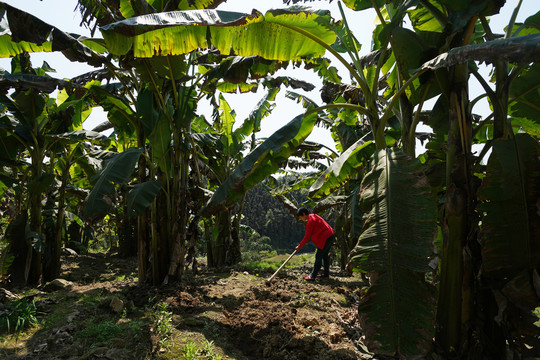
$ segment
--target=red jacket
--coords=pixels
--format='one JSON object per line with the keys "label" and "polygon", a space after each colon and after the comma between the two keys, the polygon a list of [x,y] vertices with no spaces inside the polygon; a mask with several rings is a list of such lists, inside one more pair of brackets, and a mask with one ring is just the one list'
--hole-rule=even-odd
{"label": "red jacket", "polygon": [[332,228],[323,218],[318,215],[314,214],[308,214],[308,220],[306,226],[306,230],[305,235],[303,239],[298,246],[298,249],[305,245],[310,238],[317,247],[317,248],[322,249],[324,248],[326,241],[330,236],[334,234],[334,230]]}

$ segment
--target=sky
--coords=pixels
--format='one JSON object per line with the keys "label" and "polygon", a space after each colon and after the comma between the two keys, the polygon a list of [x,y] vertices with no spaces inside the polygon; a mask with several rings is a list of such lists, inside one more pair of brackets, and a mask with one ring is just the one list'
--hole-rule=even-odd
{"label": "sky", "polygon": [[[3,0],[3,2],[27,12],[54,26],[63,31],[90,36],[89,30],[81,26],[81,14],[76,10],[77,0]],[[271,115],[262,121],[262,131],[259,137],[267,137],[298,115],[304,112],[302,107],[294,101],[284,97],[285,89],[282,89],[277,97],[276,106]],[[49,75],[59,78],[70,78],[95,69],[83,63],[71,62],[63,57],[62,53],[36,53],[31,55],[33,66],[38,67],[45,61],[58,72]],[[371,35],[375,25],[375,14],[373,10],[366,10],[359,12],[354,12],[344,6],[345,15],[352,31],[362,45],[361,54],[365,54],[369,52],[371,41]],[[264,13],[269,9],[286,7],[281,0],[230,0],[219,6],[218,10],[226,10],[250,13],[253,7]],[[260,91],[254,94],[224,95],[231,107],[237,114],[236,121],[240,122],[245,119],[265,93]],[[317,88],[311,92],[293,91],[301,93],[318,103],[322,104],[319,92],[321,82],[312,72],[298,68],[294,69],[290,66],[286,71],[282,71],[276,75],[286,75],[316,84]],[[502,33],[518,0],[507,0],[501,12],[491,18],[492,29],[497,33]],[[524,0],[517,21],[522,22],[529,16],[540,11],[540,0]],[[331,148],[336,149],[327,129],[315,128],[307,140],[323,143]],[[336,20],[341,18],[336,0],[329,3],[325,1],[313,1],[306,5],[314,8],[329,9]],[[85,123],[85,128],[90,129],[106,119],[106,115],[101,109],[95,109],[90,117]],[[11,70],[9,59],[0,59],[0,67]],[[480,109],[474,112],[489,112],[487,102],[479,104]],[[209,108],[203,105],[199,107],[199,112],[207,116],[210,114]],[[345,83],[349,83],[349,75],[343,70],[339,71]],[[471,85],[471,93],[475,92],[475,86]],[[333,60],[330,55],[326,57]],[[99,37],[100,33],[94,36]]]}

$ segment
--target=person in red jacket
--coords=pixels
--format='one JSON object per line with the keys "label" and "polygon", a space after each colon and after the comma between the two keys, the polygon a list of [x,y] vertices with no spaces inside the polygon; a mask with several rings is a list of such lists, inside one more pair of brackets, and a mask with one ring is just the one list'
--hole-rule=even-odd
{"label": "person in red jacket", "polygon": [[[297,210],[297,215],[302,221],[307,222],[305,235],[300,244],[296,247],[296,251],[300,250],[307,242],[310,238],[317,248],[315,256],[315,262],[311,274],[304,277],[305,280],[313,280],[318,277],[328,278],[330,265],[329,256],[329,251],[335,240],[335,233],[332,227],[321,217],[315,214],[311,214],[307,208],[302,207]],[[321,267],[321,264],[324,264],[324,271],[322,275],[317,275]]]}

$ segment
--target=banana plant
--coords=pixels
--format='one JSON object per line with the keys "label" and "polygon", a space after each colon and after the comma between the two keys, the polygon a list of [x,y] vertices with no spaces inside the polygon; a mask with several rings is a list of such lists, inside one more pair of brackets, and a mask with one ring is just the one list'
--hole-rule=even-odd
{"label": "banana plant", "polygon": [[92,131],[82,130],[82,124],[86,119],[91,111],[85,97],[78,99],[73,95],[62,102],[58,99],[58,112],[55,121],[65,118],[64,122],[73,123],[66,132],[58,134],[47,134],[46,136],[51,144],[49,152],[49,172],[58,174],[58,187],[53,193],[54,197],[49,195],[49,201],[54,203],[53,213],[55,214],[54,220],[47,222],[53,225],[47,240],[49,245],[46,249],[48,250],[47,259],[43,267],[43,276],[45,280],[52,280],[60,277],[60,260],[63,230],[65,223],[67,188],[72,181],[71,174],[72,166],[89,156],[88,147],[92,145],[106,147],[109,141],[107,136]]}
{"label": "banana plant", "polygon": [[[33,89],[26,89],[24,84],[19,89],[10,95],[4,95],[0,100],[4,109],[1,128],[5,136],[1,137],[2,147],[7,150],[9,145],[14,147],[5,153],[8,159],[28,159],[28,163],[23,163],[19,166],[13,168],[12,175],[22,174],[21,187],[27,188],[20,196],[21,204],[20,213],[29,211],[26,241],[17,247],[19,251],[16,257],[16,262],[25,264],[23,274],[14,274],[14,278],[21,279],[23,283],[35,284],[43,274],[46,281],[56,276],[59,270],[60,229],[63,225],[63,214],[64,208],[62,187],[60,191],[60,206],[55,228],[50,234],[56,234],[45,239],[42,227],[42,201],[47,188],[53,188],[56,180],[54,166],[58,153],[62,153],[62,145],[67,133],[73,128],[74,119],[82,117],[74,108],[83,103],[85,99],[77,99],[70,102],[58,103],[45,93],[41,93]],[[27,56],[22,55],[13,59],[12,64],[22,85],[27,81],[33,82],[46,77],[35,73],[44,73],[45,68],[33,69]],[[76,134],[78,139],[99,138],[98,134],[87,134],[81,131]],[[43,82],[63,86],[67,82],[48,78]],[[43,249],[46,249],[51,256],[42,265]],[[5,78],[12,78],[12,75],[4,72]],[[68,168],[64,168],[64,174],[67,174]],[[48,90],[52,91],[53,87],[49,86]]]}
{"label": "banana plant", "polygon": [[[221,94],[215,105],[215,120],[212,125],[200,122],[197,132],[194,136],[201,155],[200,159],[203,165],[201,169],[208,180],[210,190],[214,189],[222,183],[242,158],[242,153],[246,147],[245,136],[240,130],[233,131],[233,127],[236,121],[236,116],[223,96]],[[209,266],[216,267],[233,264],[239,261],[241,255],[238,241],[240,228],[234,225],[239,224],[243,200],[237,207],[229,207],[215,216],[215,227],[212,232],[212,238],[207,240],[207,257]]]}
{"label": "banana plant", "polygon": [[[497,64],[494,78],[496,89],[492,90],[473,68],[472,72],[484,88],[493,108],[493,116],[489,116],[473,130],[471,122],[466,121],[467,117],[457,116],[453,131],[455,135],[452,139],[461,139],[457,147],[466,148],[475,139],[483,138],[487,130],[491,137],[505,139],[513,134],[510,124],[517,126],[524,124],[523,128],[534,134],[537,127],[535,120],[537,112],[530,105],[535,97],[536,82],[530,80],[536,66],[528,67],[519,65],[520,61],[533,62],[539,60],[536,48],[537,31],[532,25],[521,37],[516,29],[524,29],[527,25],[514,26],[514,18],[519,8],[518,4],[504,39],[494,39],[487,21],[482,17],[482,25],[491,41],[455,47],[424,64],[423,68],[435,69],[464,66],[468,61],[489,61]],[[456,236],[448,239],[447,243],[462,244],[443,249],[443,270],[440,302],[439,307],[446,309],[439,319],[439,323],[453,324],[445,328],[454,330],[440,333],[438,337],[446,339],[442,343],[448,348],[458,346],[464,336],[461,332],[463,322],[472,317],[472,296],[480,297],[480,294],[472,294],[464,285],[471,283],[466,279],[478,276],[471,273],[467,274],[457,270],[456,264],[470,266],[462,262],[463,247],[470,247],[463,241],[465,227],[475,226],[474,222],[470,223],[449,219],[455,211],[448,211],[448,221],[457,229]],[[496,313],[485,314],[486,322],[485,328],[492,334],[510,334],[501,328],[507,326],[495,322]],[[459,114],[464,109],[457,95],[445,106],[450,113]],[[474,188],[469,189],[471,204],[468,209],[473,208],[476,201]],[[488,248],[483,247],[481,258],[486,259],[485,253],[503,249],[500,247]],[[469,183],[474,183],[470,167],[467,171],[462,167],[462,171],[452,171],[453,174],[469,172]],[[468,300],[464,301],[465,307],[452,307],[456,300],[464,297]],[[480,158],[491,148],[491,139],[483,149]],[[463,178],[454,178],[449,171],[446,176],[463,184]],[[477,250],[473,258],[466,261],[478,261],[480,254]],[[460,156],[454,152],[454,160],[448,159],[447,163],[454,163]],[[461,283],[463,278],[463,288],[455,287],[451,284]],[[504,344],[498,342],[498,352],[503,350]],[[451,270],[445,270],[444,266],[453,264]],[[507,62],[519,63],[508,67]],[[504,235],[504,227],[500,227],[500,233]],[[484,309],[489,309],[489,305],[480,305]],[[456,194],[455,190],[454,186],[448,188]],[[500,302],[500,297],[490,300]],[[448,209],[452,209],[451,203],[447,203]],[[460,160],[461,167],[467,164]],[[468,165],[477,169],[479,165]],[[534,24],[534,18],[527,21]],[[511,113],[515,118],[507,118]],[[466,194],[463,188],[460,194]],[[450,315],[452,311],[456,311],[455,315]],[[447,286],[454,287],[451,291]],[[533,98],[524,100],[528,96]],[[489,123],[493,119],[493,126]],[[473,243],[472,248],[477,248]]]}

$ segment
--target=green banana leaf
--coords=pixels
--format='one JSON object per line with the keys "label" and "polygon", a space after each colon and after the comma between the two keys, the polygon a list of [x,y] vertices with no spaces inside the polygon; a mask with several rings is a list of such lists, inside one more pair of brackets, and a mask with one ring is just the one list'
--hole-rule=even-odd
{"label": "green banana leaf", "polygon": [[516,134],[515,140],[494,140],[492,153],[489,159],[487,167],[487,175],[479,192],[479,198],[484,201],[479,205],[479,210],[485,214],[482,220],[482,232],[483,236],[482,257],[483,274],[487,277],[501,280],[510,279],[525,269],[531,270],[540,263],[540,217],[537,206],[540,195],[540,147],[537,141],[526,134]]}
{"label": "green banana leaf", "polygon": [[208,216],[231,204],[240,199],[245,192],[279,169],[281,162],[285,161],[307,137],[312,131],[317,119],[316,113],[305,116],[302,114],[293,119],[292,121],[278,130],[246,156],[240,164],[216,191],[210,200],[202,210],[203,216]]}
{"label": "green banana leaf", "polygon": [[64,80],[53,78],[48,76],[44,76],[29,74],[11,74],[6,71],[0,72],[0,89],[4,92],[13,88],[25,90],[30,89],[34,89],[40,92],[53,93],[56,89],[69,88],[71,89],[76,88],[84,88],[80,85]]}
{"label": "green banana leaf", "polygon": [[536,62],[540,62],[540,34],[533,34],[518,37],[499,40],[488,41],[480,44],[468,45],[451,49],[446,53],[441,54],[433,59],[423,64],[420,69],[429,69],[433,70],[445,67],[450,67],[470,61],[476,61],[493,62],[498,60],[510,62],[525,63]]}
{"label": "green banana leaf", "polygon": [[152,154],[152,158],[155,164],[157,164],[163,172],[168,173],[170,172],[171,161],[170,156],[170,149],[172,136],[171,131],[170,122],[166,115],[163,112],[159,113],[159,118],[152,131],[148,136],[148,140],[151,146]]}
{"label": "green banana leaf", "polygon": [[[227,0],[183,0],[171,2],[167,1],[159,0],[147,0],[148,5],[157,12],[165,11],[165,7],[171,7],[171,4],[176,4],[176,9],[168,9],[171,10],[183,10],[206,9],[212,9],[216,7]],[[136,2],[129,0],[120,0],[120,10],[122,14],[125,18],[129,18],[134,16],[136,10],[140,10],[141,5]]]}
{"label": "green banana leaf", "polygon": [[317,202],[313,208],[313,212],[316,213],[321,213],[328,209],[338,206],[344,206],[348,200],[348,196],[344,195],[338,195],[334,196],[329,196],[322,200]]}
{"label": "green banana leaf", "polygon": [[261,129],[261,124],[262,120],[271,114],[271,112],[275,106],[275,100],[276,96],[279,91],[279,87],[274,87],[276,88],[269,89],[267,93],[261,99],[257,104],[255,108],[243,122],[235,132],[236,132],[245,136],[249,136],[254,132],[259,132]]}
{"label": "green banana leaf", "polygon": [[538,106],[540,102],[540,95],[538,89],[538,79],[540,76],[540,64],[534,64],[523,71],[510,83],[509,94],[511,99],[515,99],[515,101],[511,102],[508,111],[509,115],[518,119],[513,119],[513,123],[518,123],[531,135],[540,133],[540,110]]}
{"label": "green banana leaf", "polygon": [[360,197],[361,208],[364,212],[364,231],[352,253],[351,262],[367,273],[371,285],[358,307],[361,325],[366,336],[366,346],[374,353],[410,359],[421,358],[431,350],[434,330],[434,314],[436,301],[434,287],[425,281],[425,273],[430,270],[429,263],[433,253],[433,241],[437,233],[435,203],[429,196],[430,189],[426,178],[421,170],[419,161],[405,156],[401,150],[386,149],[373,154],[373,168],[363,179]]}
{"label": "green banana leaf", "polygon": [[338,157],[321,175],[309,189],[309,196],[316,199],[328,195],[344,184],[351,178],[358,175],[358,168],[366,165],[367,160],[374,150],[374,146],[372,141],[367,141],[363,138],[357,141]]}
{"label": "green banana leaf", "polygon": [[37,194],[37,193],[41,194],[46,193],[49,188],[55,183],[55,178],[53,174],[47,173],[43,173],[35,179],[29,182],[28,186],[28,190],[30,194]]}
{"label": "green banana leaf", "polygon": [[159,181],[147,181],[149,182],[140,183],[135,185],[129,190],[127,198],[128,212],[128,216],[135,217],[141,215],[144,210],[150,205],[157,195],[163,184]]}
{"label": "green banana leaf", "polygon": [[96,100],[103,108],[107,113],[108,119],[114,125],[117,132],[128,134],[126,135],[131,136],[135,134],[135,128],[138,124],[137,118],[136,114],[129,104],[129,102],[126,98],[114,95],[101,86],[92,86],[89,91],[95,96]]}
{"label": "green banana leaf", "polygon": [[107,162],[103,170],[97,175],[97,181],[86,199],[83,213],[86,219],[98,216],[103,216],[112,204],[111,197],[115,191],[113,183],[124,184],[128,182],[132,175],[136,164],[143,150],[139,148],[130,148],[111,159]]}
{"label": "green banana leaf", "polygon": [[88,130],[78,130],[59,134],[53,134],[47,135],[48,138],[61,139],[70,143],[77,143],[83,141],[89,141],[93,143],[104,143],[106,144],[110,142],[110,139],[106,136],[97,132]]}
{"label": "green banana leaf", "polygon": [[[268,192],[273,196],[277,196],[281,195],[297,190],[308,188],[313,184],[316,179],[313,176],[313,174],[307,174],[303,173],[301,174],[297,174],[293,179],[286,182],[282,180],[278,181],[273,177],[269,177],[269,185],[274,187]],[[290,166],[290,158],[287,162],[287,166]]]}
{"label": "green banana leaf", "polygon": [[199,65],[199,72],[205,75],[205,80],[203,88],[207,88],[213,85],[222,80],[228,83],[237,84],[246,83],[249,79],[253,80],[262,78],[276,73],[278,70],[287,68],[289,62],[267,60],[257,56],[239,57],[241,56],[231,56],[227,57],[222,55],[212,53],[203,55],[196,60]]}
{"label": "green banana leaf", "polygon": [[198,49],[207,49],[213,46],[225,55],[252,56],[256,55],[271,60],[292,60],[304,58],[319,57],[325,53],[325,47],[300,32],[305,32],[311,37],[329,46],[336,41],[335,33],[329,28],[330,16],[329,11],[310,12],[302,11],[270,10],[264,16],[260,13],[247,14],[215,10],[193,10],[191,11],[178,11],[139,16],[109,24],[100,28],[110,52],[116,55],[123,55],[132,50],[135,57],[145,57],[186,54]]}
{"label": "green banana leaf", "polygon": [[351,192],[348,202],[350,218],[350,231],[349,236],[354,242],[351,248],[355,244],[362,232],[362,223],[363,213],[360,209],[359,202],[360,184],[354,184],[353,190]]}
{"label": "green banana leaf", "polygon": [[[279,194],[277,195],[273,195],[276,199],[280,201],[286,209],[290,211],[290,212],[294,217],[295,215],[296,217],[298,208],[294,202],[285,195],[283,194]],[[271,187],[266,184],[262,183],[262,187],[266,190],[271,194],[272,194],[272,187]]]}
{"label": "green banana leaf", "polygon": [[376,4],[378,8],[380,8],[385,5],[387,1],[385,0],[374,0],[376,1],[368,0],[342,0],[345,5],[353,10],[358,11],[368,9],[373,7],[373,4]]}
{"label": "green banana leaf", "polygon": [[105,49],[96,41],[79,36],[63,32],[56,27],[48,24],[34,16],[2,2],[0,2],[0,13],[2,16],[0,23],[0,51],[0,57],[12,57],[25,52],[44,52],[61,51],[69,60],[88,63],[93,66],[100,66],[107,61],[104,56],[95,51],[102,51]]}
{"label": "green banana leaf", "polygon": [[540,334],[540,329],[532,325],[539,319],[532,314],[540,302],[540,283],[537,272],[540,264],[540,217],[538,210],[538,199],[540,199],[540,147],[537,141],[527,134],[516,134],[515,139],[498,139],[493,141],[493,147],[487,166],[487,174],[479,191],[479,197],[482,201],[478,208],[483,214],[481,231],[483,284],[488,284],[495,295],[501,326],[505,327],[516,346],[523,347],[527,344],[534,344]]}

